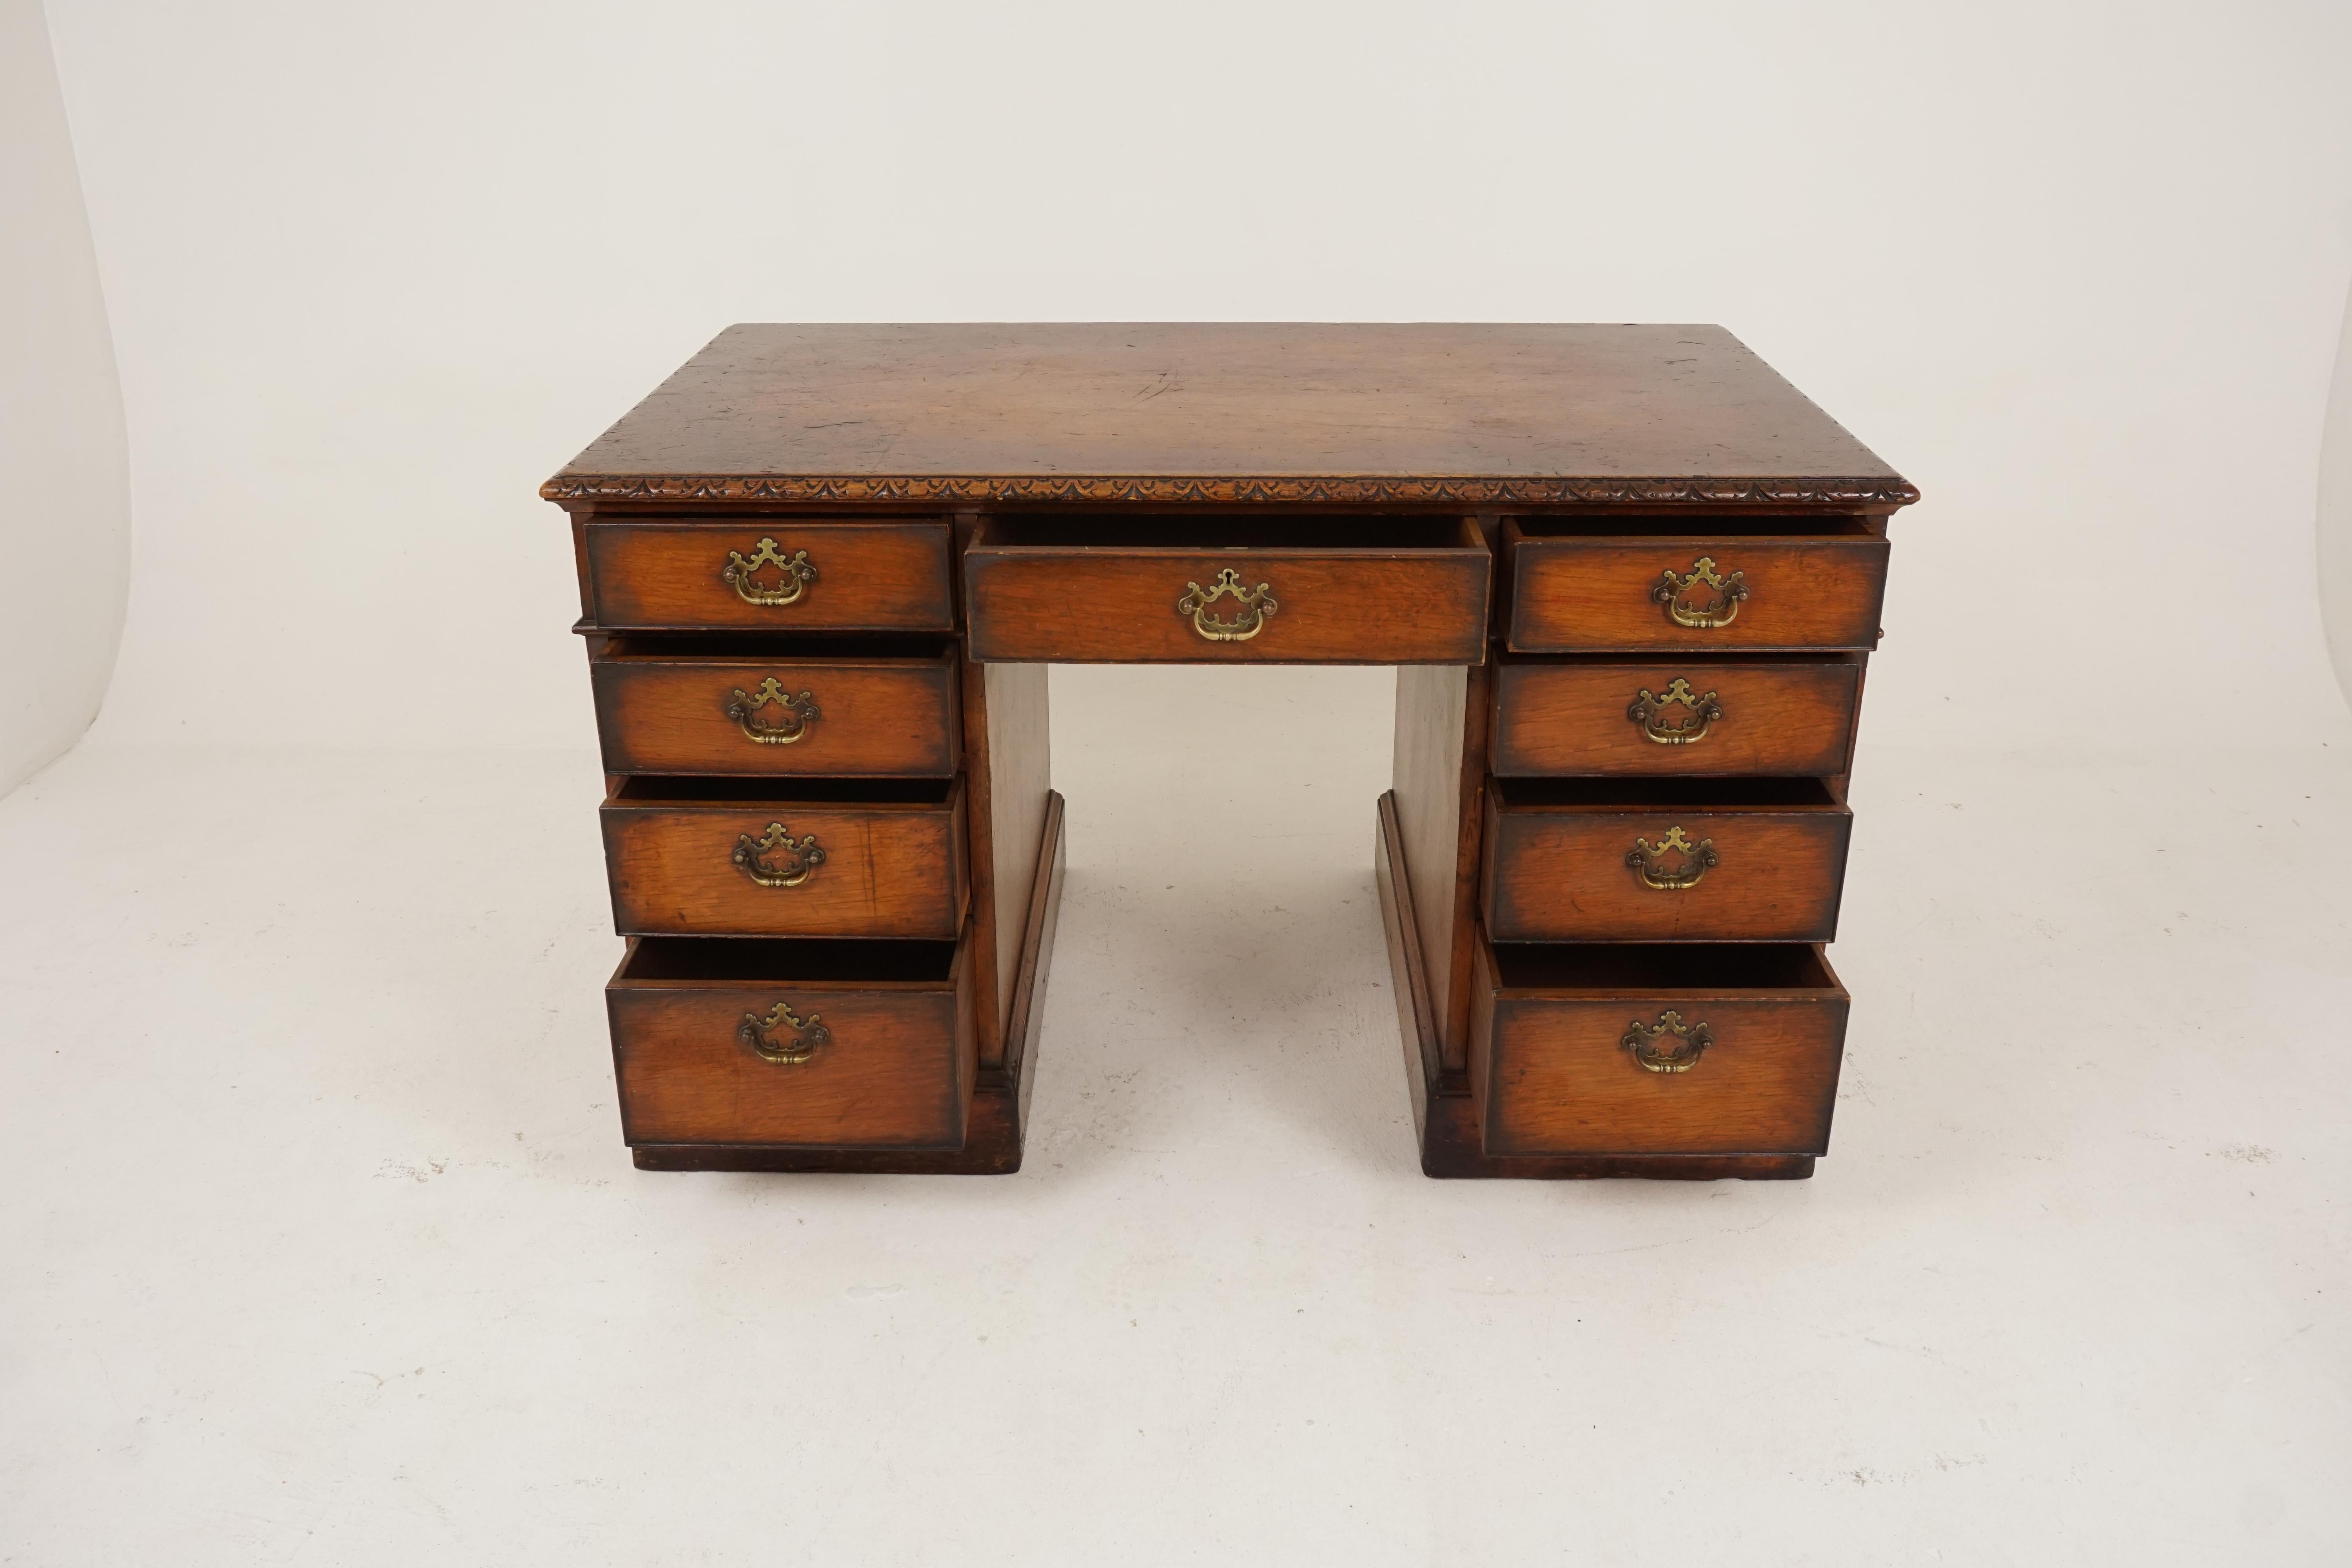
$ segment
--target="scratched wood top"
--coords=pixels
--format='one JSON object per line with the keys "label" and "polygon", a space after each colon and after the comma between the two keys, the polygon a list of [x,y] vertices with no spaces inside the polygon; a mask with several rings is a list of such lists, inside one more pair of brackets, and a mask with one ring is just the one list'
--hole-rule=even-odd
{"label": "scratched wood top", "polygon": [[1721,327],[1706,325],[1049,323],[888,325],[740,324],[726,330],[541,488],[549,500],[990,501],[1688,502],[1896,506],[1917,499],[1907,482]]}

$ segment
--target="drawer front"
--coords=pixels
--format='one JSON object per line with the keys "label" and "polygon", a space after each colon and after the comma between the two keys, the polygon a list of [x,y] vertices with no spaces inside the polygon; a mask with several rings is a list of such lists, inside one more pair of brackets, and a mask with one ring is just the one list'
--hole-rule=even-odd
{"label": "drawer front", "polygon": [[864,629],[951,630],[949,526],[943,522],[800,522],[782,518],[755,518],[720,522],[591,521],[583,528],[595,622],[603,629],[754,629],[775,632]]}
{"label": "drawer front", "polygon": [[1832,776],[1848,772],[1863,673],[1858,661],[1691,660],[1673,662],[1503,662],[1496,668],[1491,771],[1503,775],[1659,775]]}
{"label": "drawer front", "polygon": [[961,751],[958,673],[952,658],[879,661],[664,659],[635,657],[594,659],[591,673],[605,773],[609,774],[684,774],[950,777],[958,771]]}
{"label": "drawer front", "polygon": [[625,935],[657,933],[789,936],[857,936],[952,939],[961,926],[966,897],[961,785],[944,806],[671,803],[607,801],[601,812],[617,931]]}
{"label": "drawer front", "polygon": [[1705,810],[1686,807],[1620,811],[1511,807],[1488,790],[1484,915],[1496,941],[1652,942],[1704,941],[1829,942],[1834,935],[1852,821],[1846,808]]}
{"label": "drawer front", "polygon": [[1513,523],[1505,531],[1512,553],[1514,588],[1507,645],[1516,651],[1795,649],[1868,649],[1877,641],[1887,557],[1886,541],[1864,536],[1680,538],[1526,536]]}
{"label": "drawer front", "polygon": [[977,1044],[965,952],[959,952],[952,978],[944,985],[630,981],[626,963],[606,992],[625,1137],[636,1143],[723,1143],[835,1148],[955,1149],[964,1141]]}
{"label": "drawer front", "polygon": [[1492,559],[1483,547],[1383,552],[1128,550],[976,545],[965,554],[971,657],[983,661],[1475,664],[1484,661]]}
{"label": "drawer front", "polygon": [[1486,1154],[1821,1154],[1826,1152],[1847,1018],[1848,1003],[1842,988],[1811,994],[1710,994],[1703,988],[1612,996],[1502,990],[1494,984],[1491,951],[1486,951],[1473,1003],[1471,1075]]}

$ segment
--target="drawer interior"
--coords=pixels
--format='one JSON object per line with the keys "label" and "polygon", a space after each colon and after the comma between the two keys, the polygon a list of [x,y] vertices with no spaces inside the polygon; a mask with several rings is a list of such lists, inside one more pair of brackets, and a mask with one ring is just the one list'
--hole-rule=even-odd
{"label": "drawer interior", "polygon": [[1570,513],[1518,515],[1510,521],[1519,535],[1531,539],[1609,537],[1709,539],[1748,536],[1875,537],[1878,531],[1868,521],[1853,515],[1793,512],[1738,513],[1595,510]]}
{"label": "drawer interior", "polygon": [[660,661],[697,658],[776,661],[805,659],[845,660],[938,660],[955,646],[954,639],[941,637],[892,637],[864,634],[771,634],[745,631],[723,633],[633,633],[613,636],[592,657],[604,662]]}
{"label": "drawer interior", "polygon": [[1449,514],[1395,514],[1301,516],[1280,510],[1265,514],[1234,513],[1129,514],[1092,511],[996,514],[985,519],[973,542],[982,547],[1098,548],[1107,550],[1170,549],[1195,552],[1221,549],[1335,550],[1485,549],[1484,538],[1469,518]]}
{"label": "drawer interior", "polygon": [[716,982],[875,984],[879,983],[946,984],[951,977],[958,943],[949,941],[828,939],[777,939],[651,936],[640,938],[614,977],[613,984],[693,981]]}
{"label": "drawer interior", "polygon": [[1502,809],[1547,807],[1617,809],[1671,808],[1840,808],[1839,802],[1822,781],[1809,777],[1495,777],[1489,786]]}
{"label": "drawer interior", "polygon": [[939,806],[947,805],[958,781],[951,778],[834,778],[769,775],[741,777],[635,775],[625,780],[610,798],[614,803],[739,803],[747,805],[806,804],[905,804]]}
{"label": "drawer interior", "polygon": [[1791,652],[1775,649],[1725,649],[1702,652],[1677,650],[1652,655],[1623,651],[1558,652],[1499,651],[1495,658],[1497,668],[1535,672],[1549,670],[1636,670],[1645,678],[1654,670],[1661,679],[1696,669],[1718,669],[1733,675],[1769,668],[1844,666],[1861,668],[1865,656],[1854,651]]}
{"label": "drawer interior", "polygon": [[1496,973],[1502,987],[1512,990],[1580,990],[1613,993],[1703,989],[1712,995],[1736,990],[1808,991],[1838,989],[1836,978],[1814,946],[1800,943],[1491,943]]}

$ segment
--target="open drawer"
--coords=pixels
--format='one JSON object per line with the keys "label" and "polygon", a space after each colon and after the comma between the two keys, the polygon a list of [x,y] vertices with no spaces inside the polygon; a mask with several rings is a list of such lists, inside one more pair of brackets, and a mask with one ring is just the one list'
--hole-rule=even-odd
{"label": "open drawer", "polygon": [[1132,517],[1091,513],[994,516],[982,522],[964,557],[970,647],[975,660],[1023,662],[1214,662],[1475,665],[1484,660],[1491,575],[1491,555],[1475,522],[1459,515],[1328,517],[1162,514]]}
{"label": "open drawer", "polygon": [[1820,1154],[1826,1152],[1848,1013],[1848,995],[1817,947],[1807,945],[1641,945],[1493,944],[1480,932],[1471,1006],[1469,1075],[1486,1154]]}
{"label": "open drawer", "polygon": [[706,1143],[883,1149],[955,1149],[963,1142],[976,1060],[969,930],[960,942],[769,941],[718,938],[646,938],[634,943],[605,991],[625,1139],[631,1143]]}
{"label": "open drawer", "polygon": [[1878,639],[1889,544],[1858,521],[1823,518],[1780,520],[1675,520],[1664,532],[1656,522],[1604,516],[1514,518],[1504,529],[1513,580],[1507,640],[1513,651],[1595,651],[1868,650]]}
{"label": "open drawer", "polygon": [[962,926],[967,897],[963,780],[835,780],[635,777],[626,780],[600,808],[617,931],[625,935],[834,936],[952,939]]}

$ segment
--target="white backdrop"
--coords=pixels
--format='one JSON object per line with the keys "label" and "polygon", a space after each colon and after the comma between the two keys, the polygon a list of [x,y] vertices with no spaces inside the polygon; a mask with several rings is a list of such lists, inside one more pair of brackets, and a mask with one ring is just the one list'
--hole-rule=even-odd
{"label": "white backdrop", "polygon": [[1543,5],[136,5],[52,0],[52,21],[124,371],[139,533],[131,625],[103,736],[229,743],[581,745],[590,727],[562,522],[534,486],[721,326],[735,320],[1218,319],[1713,320],[1728,325],[1924,489],[1927,501],[1898,521],[1888,645],[1872,679],[1872,742],[2124,750],[2242,735],[2249,699],[2311,703],[2341,730],[2319,633],[2312,529],[2322,411],[2352,257],[2352,9],[2328,5],[1591,7]]}
{"label": "white backdrop", "polygon": [[2319,488],[2318,537],[2322,587],[2322,612],[2341,692],[2352,699],[2352,299],[2347,299],[2334,380],[2328,403]]}
{"label": "white backdrop", "polygon": [[122,626],[130,559],[130,519],[123,407],[75,160],[39,0],[0,0],[0,796],[77,741],[98,711],[112,671]]}
{"label": "white backdrop", "polygon": [[[2347,723],[2320,637],[2313,521],[2325,397],[2352,268],[2352,6],[1297,5],[52,5],[49,12],[123,372],[137,525],[130,629],[96,739],[0,802],[0,1558],[66,1563],[697,1562],[783,1554],[824,1563],[1350,1562],[2347,1562],[2347,1328],[2352,878]],[[1809,1184],[1444,1184],[1418,1175],[1370,869],[1370,802],[1388,770],[1385,671],[1055,670],[1055,757],[1072,855],[1024,1171],[1001,1183],[636,1177],[618,1142],[601,984],[616,954],[593,821],[599,785],[566,531],[536,484],[729,321],[1031,317],[1722,321],[1926,489],[1898,522],[1886,647],[1874,667],[1838,966],[1855,994],[1832,1160]],[[1283,737],[1234,769],[1234,731]]]}

